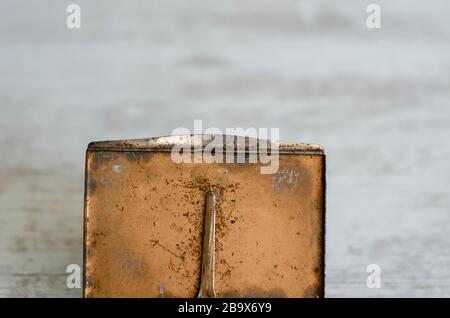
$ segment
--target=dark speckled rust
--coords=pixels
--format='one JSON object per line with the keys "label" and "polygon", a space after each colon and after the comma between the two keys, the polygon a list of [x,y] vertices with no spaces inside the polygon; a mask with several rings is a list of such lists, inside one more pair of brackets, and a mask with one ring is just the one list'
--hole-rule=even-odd
{"label": "dark speckled rust", "polygon": [[221,194],[216,209],[215,248],[215,292],[217,297],[322,297],[324,293],[325,173],[325,156],[320,146],[300,144],[283,144],[280,148],[280,167],[278,173],[271,175],[260,174],[260,164],[239,164],[173,163],[169,151],[171,144],[165,139],[158,148],[159,139],[92,143],[87,150],[86,165],[85,222],[85,278],[84,293],[86,297],[195,297],[199,294],[206,192],[213,190]]}

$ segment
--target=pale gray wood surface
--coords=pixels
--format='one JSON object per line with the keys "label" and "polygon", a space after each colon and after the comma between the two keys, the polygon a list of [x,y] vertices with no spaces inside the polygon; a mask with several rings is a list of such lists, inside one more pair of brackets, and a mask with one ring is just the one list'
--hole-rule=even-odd
{"label": "pale gray wood surface", "polygon": [[[382,29],[369,31],[365,25],[367,1],[121,1],[76,1],[82,7],[82,29],[69,31],[65,25],[67,1],[29,1],[1,0],[0,8],[0,296],[39,296],[80,297],[82,290],[66,288],[65,269],[69,263],[82,264],[82,232],[84,151],[89,141],[166,135],[179,126],[193,129],[193,119],[203,119],[205,127],[279,127],[282,139],[318,143],[325,146],[328,157],[327,242],[327,296],[450,296],[450,199],[448,185],[450,177],[450,74],[450,30],[448,1],[380,1],[382,9]],[[382,267],[382,289],[366,288],[366,266],[373,262]]]}

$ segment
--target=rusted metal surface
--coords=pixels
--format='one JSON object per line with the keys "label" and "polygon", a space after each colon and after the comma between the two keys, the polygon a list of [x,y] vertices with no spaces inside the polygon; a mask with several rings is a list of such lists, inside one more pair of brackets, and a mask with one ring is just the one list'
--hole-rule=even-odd
{"label": "rusted metal surface", "polygon": [[[88,297],[198,297],[208,290],[208,296],[227,297],[320,297],[324,294],[325,171],[325,157],[320,146],[282,143],[278,173],[271,175],[260,174],[261,164],[174,163],[166,147],[158,148],[158,139],[152,139],[151,145],[144,141],[95,142],[88,147],[86,160],[85,231],[85,279],[84,294]],[[214,286],[203,290],[199,287],[208,282],[214,282]],[[211,196],[204,198],[212,191],[220,194],[220,198]],[[208,239],[215,235],[214,244]],[[202,276],[202,259],[205,266]]]}

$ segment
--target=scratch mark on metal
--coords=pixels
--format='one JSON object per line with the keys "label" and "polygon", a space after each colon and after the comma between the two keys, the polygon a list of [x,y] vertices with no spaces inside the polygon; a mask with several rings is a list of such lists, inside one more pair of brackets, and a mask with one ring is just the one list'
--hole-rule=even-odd
{"label": "scratch mark on metal", "polygon": [[219,196],[218,192],[208,192],[206,195],[206,205],[202,253],[202,265],[200,281],[200,290],[197,298],[215,298],[216,296],[214,289],[215,245],[215,227],[216,207]]}

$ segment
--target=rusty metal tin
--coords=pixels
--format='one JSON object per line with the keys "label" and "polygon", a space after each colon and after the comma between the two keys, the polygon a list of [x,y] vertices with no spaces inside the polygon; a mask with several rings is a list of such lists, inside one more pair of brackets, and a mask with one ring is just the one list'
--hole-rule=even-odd
{"label": "rusty metal tin", "polygon": [[[202,272],[202,257],[205,253],[205,211],[209,201],[205,199],[208,193],[218,193],[214,208],[213,263],[213,288],[206,294],[221,297],[323,297],[325,268],[325,156],[321,146],[296,143],[279,143],[279,168],[276,174],[260,174],[261,163],[173,163],[170,151],[176,145],[192,143],[194,136],[172,136],[137,140],[94,142],[89,145],[86,156],[84,247],[84,297],[199,297]],[[250,153],[257,150],[249,143],[242,146],[236,145],[236,152]]]}

